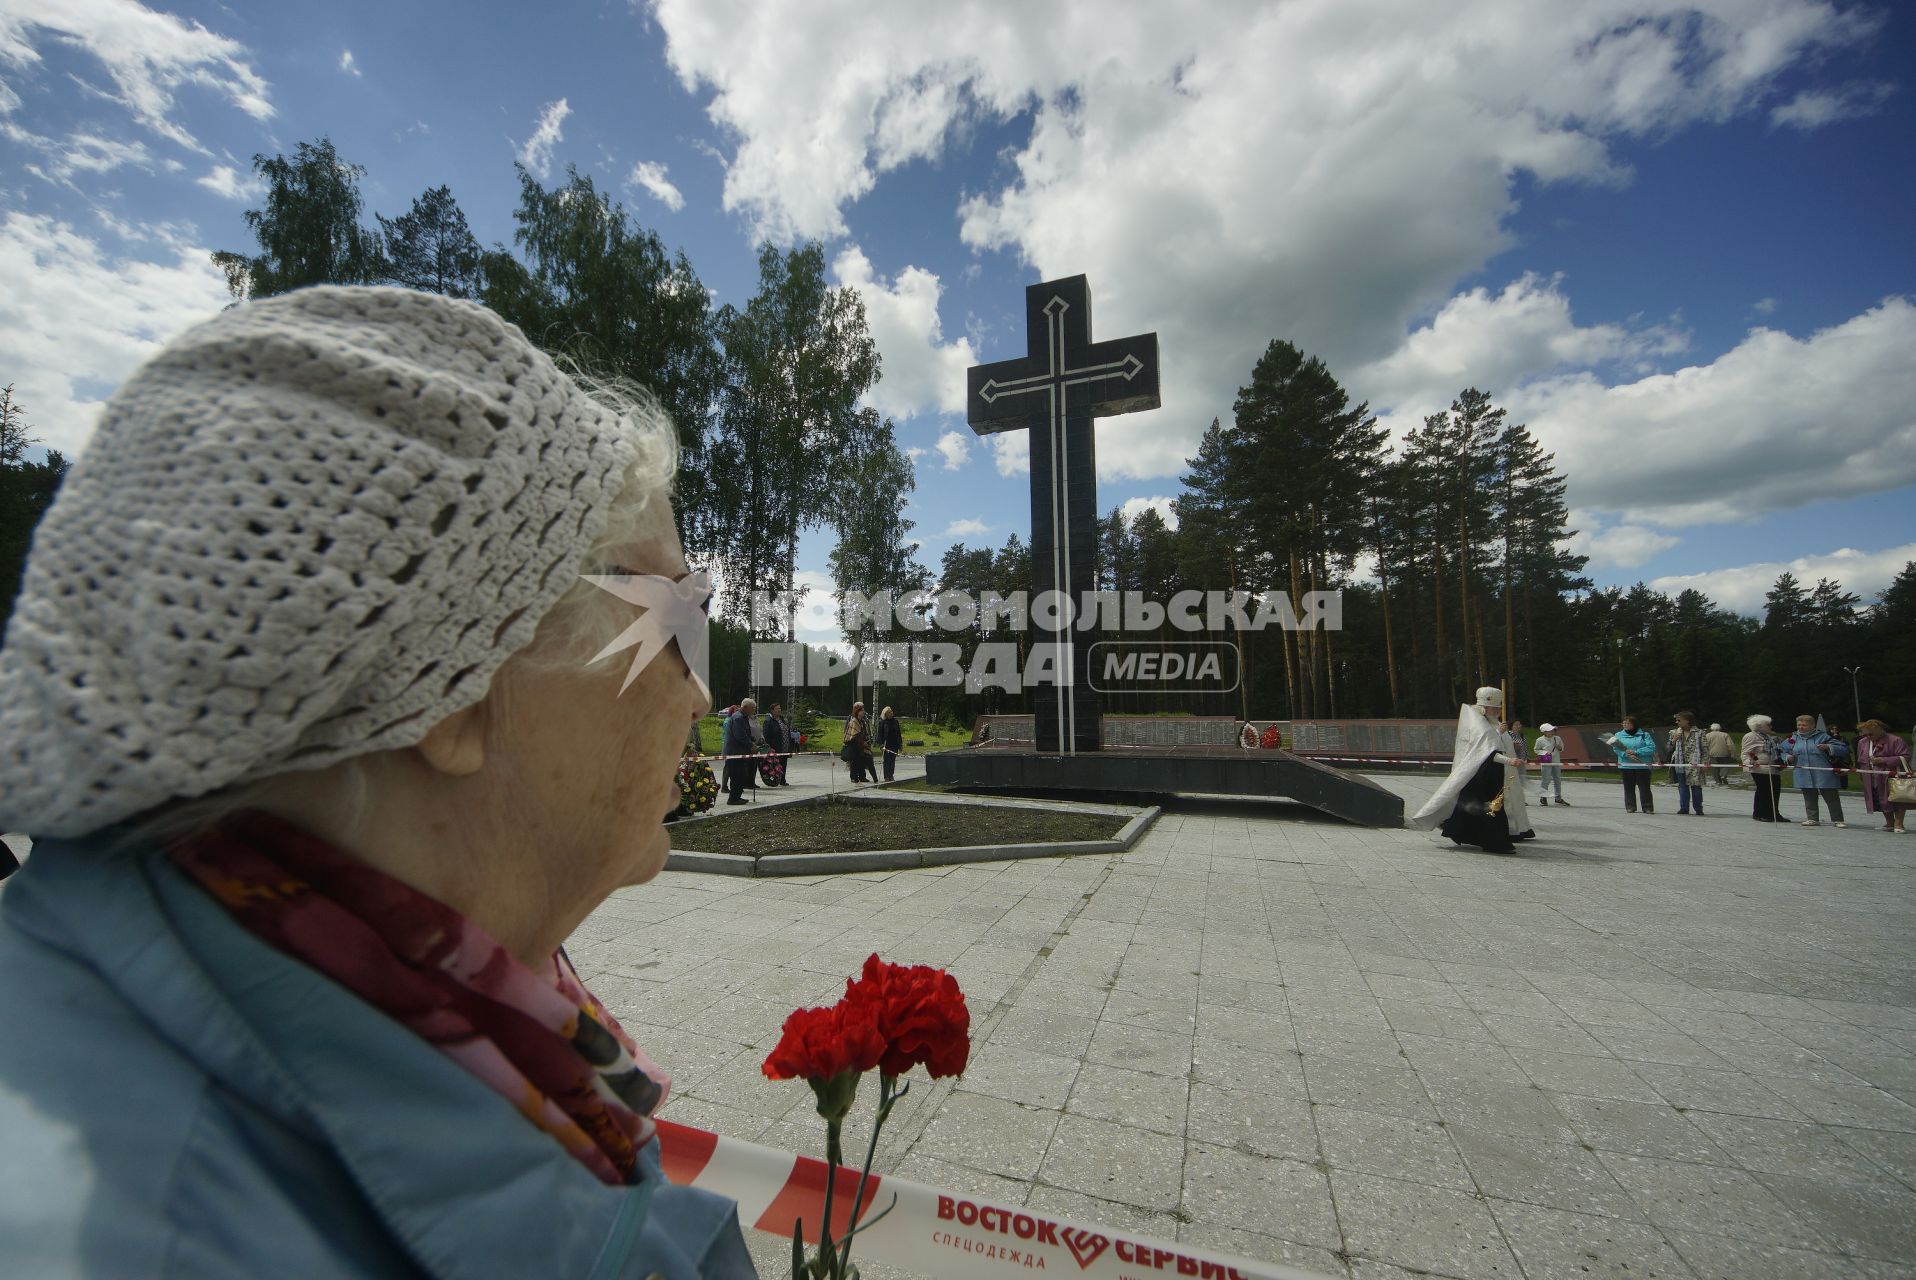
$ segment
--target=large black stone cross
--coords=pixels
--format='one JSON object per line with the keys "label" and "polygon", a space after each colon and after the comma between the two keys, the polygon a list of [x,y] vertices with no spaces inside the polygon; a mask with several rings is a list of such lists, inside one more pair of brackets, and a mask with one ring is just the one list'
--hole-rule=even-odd
{"label": "large black stone cross", "polygon": [[[980,435],[1029,428],[1034,602],[1045,592],[1055,590],[1082,606],[1096,586],[1095,573],[1098,516],[1093,418],[1156,408],[1161,404],[1156,333],[1093,343],[1087,278],[1081,275],[1027,287],[1028,355],[968,369],[967,421]],[[1079,667],[1070,623],[1037,642],[1054,646],[1058,682],[1034,690],[1038,750],[1071,754],[1100,749],[1099,697]]]}

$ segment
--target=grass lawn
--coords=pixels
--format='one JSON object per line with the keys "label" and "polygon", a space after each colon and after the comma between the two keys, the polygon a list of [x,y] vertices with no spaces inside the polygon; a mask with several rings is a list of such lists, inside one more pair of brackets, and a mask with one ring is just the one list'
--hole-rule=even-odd
{"label": "grass lawn", "polygon": [[[899,717],[904,743],[903,754],[913,755],[965,746],[970,741],[970,732],[916,719]],[[817,721],[817,735],[804,745],[803,750],[820,750],[835,753],[843,746],[843,718],[822,716]],[[701,749],[708,754],[719,754],[722,735],[722,715],[710,714],[699,721]],[[915,740],[922,745],[912,745]]]}

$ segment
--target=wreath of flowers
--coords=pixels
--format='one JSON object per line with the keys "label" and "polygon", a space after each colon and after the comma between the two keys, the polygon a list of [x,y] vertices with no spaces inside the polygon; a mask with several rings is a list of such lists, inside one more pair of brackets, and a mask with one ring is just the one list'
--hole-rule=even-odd
{"label": "wreath of flowers", "polygon": [[1259,744],[1262,749],[1279,749],[1281,745],[1281,736],[1277,726],[1274,724],[1267,727],[1260,737]]}
{"label": "wreath of flowers", "polygon": [[718,786],[712,769],[702,758],[688,757],[681,761],[677,773],[681,799],[680,810],[688,814],[702,813],[712,808],[718,795]]}

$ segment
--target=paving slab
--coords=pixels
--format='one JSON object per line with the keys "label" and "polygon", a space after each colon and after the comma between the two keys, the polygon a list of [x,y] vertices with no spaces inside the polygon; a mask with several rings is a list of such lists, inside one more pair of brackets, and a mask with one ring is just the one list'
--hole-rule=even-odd
{"label": "paving slab", "polygon": [[[580,971],[677,1082],[664,1115],[759,1141],[823,1150],[809,1090],[759,1073],[789,1009],[830,999],[868,953],[948,967],[972,1001],[975,1071],[959,1081],[918,1082],[879,1143],[879,1168],[921,1181],[1340,1276],[1892,1277],[1916,1272],[1916,846],[1867,829],[1755,824],[1747,792],[1711,792],[1708,817],[1679,817],[1661,787],[1656,815],[1626,815],[1614,784],[1566,783],[1572,804],[1531,810],[1539,838],[1510,858],[1459,850],[1429,832],[1360,829],[1284,804],[1177,802],[1128,853],[755,879],[673,872],[613,895],[568,943]],[[793,767],[800,786],[759,795],[762,804],[844,788],[843,772],[824,762]],[[1377,775],[1413,809],[1435,786],[1435,775]],[[788,1266],[788,1245],[753,1234],[764,1273]]]}

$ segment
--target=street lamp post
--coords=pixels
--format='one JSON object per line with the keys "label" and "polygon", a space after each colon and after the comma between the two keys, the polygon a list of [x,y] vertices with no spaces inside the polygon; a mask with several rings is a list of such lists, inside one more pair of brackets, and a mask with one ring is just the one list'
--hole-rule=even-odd
{"label": "street lamp post", "polygon": [[1841,668],[1851,677],[1852,683],[1853,704],[1856,719],[1852,721],[1852,728],[1859,726],[1862,718],[1860,714],[1860,698],[1857,679],[1862,669],[1860,665],[1855,667],[1845,667]]}
{"label": "street lamp post", "polygon": [[1616,638],[1618,657],[1619,712],[1619,719],[1628,714],[1628,706],[1625,683],[1624,662],[1625,642],[1622,636]]}

